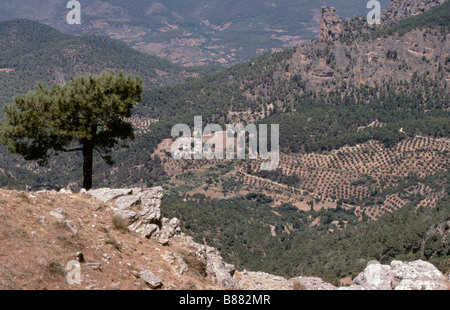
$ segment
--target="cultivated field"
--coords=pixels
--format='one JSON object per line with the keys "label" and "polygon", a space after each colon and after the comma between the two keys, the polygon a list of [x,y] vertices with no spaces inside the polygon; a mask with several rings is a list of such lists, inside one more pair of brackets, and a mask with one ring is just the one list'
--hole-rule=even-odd
{"label": "cultivated field", "polygon": [[[413,195],[422,195],[421,205],[434,205],[440,194],[423,184],[407,189],[406,194],[386,194],[384,198],[371,201],[371,197],[378,197],[385,191],[411,175],[421,178],[448,170],[449,163],[450,140],[416,137],[403,140],[391,148],[386,148],[380,143],[373,141],[351,147],[347,146],[328,153],[318,154],[280,154],[280,164],[276,176],[269,178],[261,177],[259,170],[260,160],[212,160],[175,160],[169,156],[171,141],[166,139],[155,153],[162,158],[166,170],[172,177],[171,185],[174,189],[190,195],[201,194],[215,198],[227,198],[252,192],[259,192],[274,198],[274,205],[289,203],[303,210],[327,208],[335,208],[338,202],[346,206],[355,206],[371,217],[400,208],[410,201],[409,197]],[[299,181],[294,184],[284,181],[282,177],[294,177]]]}

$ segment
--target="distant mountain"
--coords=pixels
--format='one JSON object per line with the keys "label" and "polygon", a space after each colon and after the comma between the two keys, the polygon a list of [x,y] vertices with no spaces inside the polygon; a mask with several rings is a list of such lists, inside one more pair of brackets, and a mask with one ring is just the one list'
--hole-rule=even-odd
{"label": "distant mountain", "polygon": [[[321,5],[334,5],[342,17],[366,16],[369,11],[366,7],[367,2],[358,0],[327,0],[321,1],[299,0],[254,0],[244,1],[228,0],[224,1],[214,0],[162,0],[158,1],[146,0],[134,0],[126,1],[112,0],[80,1],[82,9],[82,25],[67,25],[66,16],[69,11],[66,7],[68,0],[54,0],[44,1],[26,0],[20,1],[0,0],[0,20],[15,18],[25,18],[43,22],[67,33],[76,34],[103,34],[122,41],[140,51],[167,58],[174,62],[187,65],[200,65],[210,63],[228,65],[245,61],[265,53],[270,53],[294,46],[299,40],[314,38],[318,33]],[[382,8],[387,8],[390,0],[381,0]]]}
{"label": "distant mountain", "polygon": [[63,33],[49,26],[29,20],[13,20],[0,23],[0,66],[0,106],[12,101],[12,97],[33,89],[38,81],[50,83],[67,81],[71,76],[89,74],[97,74],[105,70],[121,70],[129,74],[137,75],[143,78],[146,87],[151,88],[181,82],[187,77],[198,76],[199,71],[195,68],[183,68],[168,61],[157,57],[141,53],[117,41],[105,36],[88,35],[84,36],[74,36]]}
{"label": "distant mountain", "polygon": [[[450,6],[447,2],[422,14],[410,17],[393,25],[382,28],[370,28],[363,20],[348,22],[340,19],[336,14],[333,18],[338,22],[337,29],[342,29],[334,38],[322,35],[316,40],[303,42],[292,49],[259,58],[253,61],[237,65],[211,76],[179,85],[155,90],[147,93],[148,108],[145,112],[150,117],[170,117],[188,114],[196,110],[215,118],[215,121],[235,122],[261,120],[272,114],[278,114],[292,119],[292,112],[303,113],[309,111],[304,109],[298,110],[295,106],[318,100],[335,100],[329,97],[348,97],[360,103],[379,99],[378,95],[384,95],[399,91],[403,93],[402,99],[407,104],[419,100],[411,98],[408,103],[405,96],[416,96],[422,90],[426,96],[438,96],[433,99],[419,101],[420,106],[436,102],[433,109],[446,110],[450,107],[448,99],[450,83],[450,47],[447,39],[450,26],[450,17],[447,13]],[[324,7],[322,14],[322,33],[331,33],[324,21],[331,9]],[[416,85],[413,93],[409,84]],[[377,89],[369,92],[370,88]]]}

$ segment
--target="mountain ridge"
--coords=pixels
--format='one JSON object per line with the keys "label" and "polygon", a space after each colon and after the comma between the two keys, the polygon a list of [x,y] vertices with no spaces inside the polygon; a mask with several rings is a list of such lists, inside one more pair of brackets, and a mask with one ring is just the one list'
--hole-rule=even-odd
{"label": "mountain ridge", "polygon": [[[140,51],[160,56],[183,65],[201,65],[213,63],[227,66],[254,58],[260,55],[291,47],[299,40],[312,38],[316,35],[318,28],[317,18],[320,14],[320,5],[314,2],[303,0],[278,0],[274,1],[254,0],[244,2],[232,0],[224,1],[195,1],[191,0],[179,1],[153,1],[147,0],[122,2],[114,0],[81,1],[82,25],[67,25],[66,16],[69,10],[65,8],[67,1],[55,0],[47,1],[45,5],[37,5],[31,0],[22,1],[20,5],[3,0],[0,3],[0,12],[5,12],[3,18],[18,17],[32,19],[45,23],[71,34],[103,34],[122,41]],[[367,11],[365,4],[356,0],[346,1],[327,1],[327,4],[337,6],[342,14],[347,17],[365,15]],[[387,6],[389,0],[381,0],[383,7]]]}
{"label": "mountain ridge", "polygon": [[180,82],[189,77],[197,76],[200,71],[195,68],[187,69],[173,64],[166,60],[153,56],[140,53],[106,36],[74,36],[63,33],[49,26],[28,20],[20,19],[0,23],[0,42],[4,47],[0,53],[0,68],[5,69],[0,75],[0,79],[2,86],[0,90],[0,105],[12,102],[12,96],[33,89],[38,81],[44,82],[49,84],[66,82],[70,76],[89,74],[98,74],[105,70],[123,70],[130,74],[138,75],[142,77],[147,88]]}

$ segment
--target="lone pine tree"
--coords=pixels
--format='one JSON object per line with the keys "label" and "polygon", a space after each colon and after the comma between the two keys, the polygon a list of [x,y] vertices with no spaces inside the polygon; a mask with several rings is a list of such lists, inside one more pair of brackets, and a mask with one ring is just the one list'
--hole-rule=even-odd
{"label": "lone pine tree", "polygon": [[87,75],[73,78],[64,85],[55,84],[49,87],[39,83],[33,92],[14,98],[15,104],[7,105],[5,109],[6,122],[1,124],[0,135],[0,142],[6,146],[10,152],[22,155],[27,160],[37,160],[39,164],[45,164],[52,155],[58,155],[64,152],[82,152],[83,158],[83,188],[92,189],[93,161],[94,150],[109,164],[113,164],[110,154],[114,146],[121,140],[134,139],[133,127],[127,120],[131,115],[131,111],[135,104],[141,101],[142,93],[142,80],[120,73],[103,72],[100,76]]}

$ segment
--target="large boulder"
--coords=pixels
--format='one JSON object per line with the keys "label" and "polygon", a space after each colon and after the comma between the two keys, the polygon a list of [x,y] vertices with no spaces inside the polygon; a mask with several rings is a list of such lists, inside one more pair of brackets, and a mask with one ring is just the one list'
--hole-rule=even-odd
{"label": "large boulder", "polygon": [[118,197],[128,195],[132,193],[132,189],[118,189],[103,188],[99,189],[91,190],[87,191],[88,194],[104,202],[106,202]]}
{"label": "large boulder", "polygon": [[421,260],[410,262],[392,261],[390,265],[382,265],[377,262],[370,262],[363,272],[362,272],[352,281],[356,284],[344,289],[381,290],[447,290],[446,277],[432,264]]}
{"label": "large boulder", "polygon": [[392,277],[391,286],[396,290],[446,290],[447,288],[445,276],[432,264],[421,260],[410,262],[393,261],[390,265],[392,269]]}
{"label": "large boulder", "polygon": [[230,264],[226,264],[220,254],[215,248],[207,246],[202,246],[202,248],[197,252],[197,256],[204,261],[206,268],[206,272],[208,277],[215,283],[227,288],[240,289],[239,281],[233,277],[234,271],[234,267],[230,269]]}
{"label": "large boulder", "polygon": [[362,287],[367,290],[391,290],[391,282],[392,276],[391,271],[391,267],[387,265],[382,265],[377,262],[370,262],[367,266],[364,271],[359,274],[353,281],[356,284]]}
{"label": "large boulder", "polygon": [[170,220],[166,218],[163,218],[161,222],[161,228],[157,233],[152,236],[153,239],[160,243],[164,245],[167,245],[172,237],[181,232],[179,219],[175,218],[174,218]]}
{"label": "large boulder", "polygon": [[239,280],[233,277],[235,273],[235,269],[233,265],[225,263],[219,252],[214,248],[196,243],[192,238],[181,233],[173,237],[172,241],[174,246],[186,249],[194,253],[195,253],[196,258],[201,264],[205,266],[206,276],[214,283],[228,289],[240,289]]}
{"label": "large boulder", "polygon": [[171,252],[166,252],[166,253],[162,255],[163,259],[170,264],[173,269],[176,273],[176,274],[180,276],[189,271],[189,267],[183,259],[181,255]]}
{"label": "large boulder", "polygon": [[140,217],[148,223],[156,223],[160,221],[161,217],[160,206],[161,208],[161,201],[163,197],[163,191],[162,187],[156,187],[149,190],[145,191],[139,195],[140,199]]}
{"label": "large boulder", "polygon": [[140,196],[138,195],[126,195],[128,196],[123,196],[116,199],[115,204],[118,208],[118,209],[123,210],[131,208],[136,205],[140,203]]}
{"label": "large boulder", "polygon": [[161,201],[163,197],[163,187],[155,187],[150,189],[142,189],[138,188],[128,189],[114,189],[104,188],[88,191],[87,193],[96,198],[104,202],[110,202],[115,205],[110,207],[114,212],[114,216],[116,220],[120,220],[127,225],[129,230],[140,234],[143,238],[152,239],[164,245],[168,245],[171,238],[176,235],[180,234],[180,222],[177,218],[171,219],[161,218]]}

